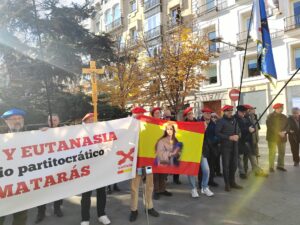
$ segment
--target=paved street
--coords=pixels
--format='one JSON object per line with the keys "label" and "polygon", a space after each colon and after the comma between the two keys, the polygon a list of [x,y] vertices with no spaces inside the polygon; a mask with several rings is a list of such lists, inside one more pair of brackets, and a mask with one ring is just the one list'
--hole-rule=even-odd
{"label": "paved street", "polygon": [[[189,187],[186,177],[182,176],[183,185],[168,184],[168,189],[175,195],[172,197],[164,197],[154,202],[156,208],[162,215],[158,218],[150,218],[149,224],[156,225],[241,225],[299,225],[300,223],[298,216],[300,211],[300,168],[296,168],[292,165],[292,161],[290,149],[288,144],[286,161],[288,172],[285,173],[277,171],[268,178],[257,178],[252,176],[246,181],[236,180],[244,186],[244,190],[227,193],[224,190],[223,181],[220,177],[216,179],[220,187],[211,189],[216,193],[214,197],[210,198],[203,196],[197,199],[192,199],[189,192]],[[131,224],[128,220],[130,192],[128,182],[120,184],[122,191],[108,197],[107,210],[107,214],[110,218],[113,225],[124,225]],[[80,224],[80,196],[75,196],[64,201],[64,206],[63,210],[65,215],[61,220],[53,216],[52,208],[48,204],[47,218],[40,225],[73,225]],[[260,162],[267,167],[267,149],[266,143],[261,143],[261,157]],[[146,216],[140,204],[139,215],[138,220],[132,224],[142,225],[147,225]],[[92,219],[90,225],[99,224],[96,219],[95,198],[93,198]],[[36,209],[31,209],[28,224],[34,224],[34,220],[36,213]]]}

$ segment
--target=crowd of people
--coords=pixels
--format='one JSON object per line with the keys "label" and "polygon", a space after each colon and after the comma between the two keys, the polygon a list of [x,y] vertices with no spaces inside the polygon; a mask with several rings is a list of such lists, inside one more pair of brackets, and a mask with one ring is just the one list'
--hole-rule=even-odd
{"label": "crowd of people", "polygon": [[[247,179],[250,173],[248,163],[250,162],[253,174],[260,177],[268,177],[268,173],[260,167],[258,161],[260,154],[258,146],[260,125],[254,107],[250,105],[240,105],[236,107],[236,113],[234,113],[234,107],[226,104],[221,110],[224,116],[220,117],[209,108],[202,108],[202,117],[197,119],[194,114],[192,107],[185,109],[182,116],[186,122],[197,122],[202,121],[205,125],[205,132],[202,150],[202,154],[198,176],[188,176],[188,180],[191,188],[191,197],[195,198],[199,197],[198,189],[204,195],[211,197],[215,195],[210,188],[219,186],[214,179],[217,176],[223,176],[224,180],[224,188],[227,193],[234,189],[242,189],[243,187],[236,182],[236,173],[238,172],[240,179]],[[278,103],[273,106],[274,111],[268,116],[266,122],[267,130],[266,139],[268,143],[269,153],[269,173],[275,173],[275,156],[278,149],[278,159],[276,169],[282,172],[286,172],[284,159],[287,140],[289,140],[293,156],[294,166],[299,167],[300,124],[298,108],[292,108],[292,115],[288,117],[282,113],[285,105]],[[141,173],[137,173],[136,177],[131,180],[131,199],[129,220],[132,222],[136,221],[138,217],[138,204],[140,183],[145,181],[145,193],[144,200],[145,210],[148,215],[155,217],[160,217],[159,212],[154,209],[153,199],[158,200],[163,196],[170,197],[174,195],[167,188],[167,179],[168,175],[164,174]],[[24,126],[24,120],[25,112],[19,109],[11,109],[3,114],[1,117],[5,122],[8,128],[8,132],[20,132],[25,131]],[[106,204],[106,194],[112,192],[111,186],[96,189],[97,203],[97,213],[99,222],[103,224],[110,224],[111,222],[105,212]],[[161,154],[169,156],[168,150],[173,151],[173,147],[174,142],[180,145],[175,136],[175,130],[171,125],[166,131],[165,135],[160,139],[153,151],[162,151]],[[82,193],[81,204],[81,225],[89,225],[92,189],[88,192]],[[176,120],[169,109],[163,110],[159,107],[155,107],[150,111],[150,115],[155,118],[167,120]],[[27,218],[27,210],[13,214],[13,225],[25,225]],[[40,129],[44,131],[52,127],[60,127],[59,115],[55,114],[48,118],[48,123],[49,127]],[[42,222],[45,218],[46,205],[37,207],[37,212],[36,223]],[[54,202],[54,214],[58,217],[64,217],[61,208],[63,200]],[[132,116],[135,118],[146,113],[145,109],[141,107],[137,107],[132,110]],[[82,124],[93,123],[94,113],[89,113],[82,118]],[[178,174],[173,174],[173,182],[178,185],[182,184]],[[114,183],[113,190],[120,191],[118,186]],[[0,225],[3,225],[5,217],[0,217]]]}

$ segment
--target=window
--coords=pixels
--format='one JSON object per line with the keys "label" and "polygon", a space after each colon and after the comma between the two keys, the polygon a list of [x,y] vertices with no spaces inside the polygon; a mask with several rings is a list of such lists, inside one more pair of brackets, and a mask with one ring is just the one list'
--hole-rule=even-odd
{"label": "window", "polygon": [[110,9],[108,9],[105,13],[105,23],[108,24],[112,23],[112,14]]}
{"label": "window", "polygon": [[151,57],[153,57],[158,55],[160,46],[158,45],[154,46],[149,47],[150,58]]}
{"label": "window", "polygon": [[146,19],[145,24],[145,31],[149,31],[161,25],[160,16],[160,14],[156,14]]}
{"label": "window", "polygon": [[210,85],[208,84],[213,84],[217,83],[217,65],[214,64],[210,66],[207,71],[207,80],[208,78],[207,84]]}
{"label": "window", "polygon": [[[215,42],[210,42],[209,47],[209,52],[216,52],[217,50],[217,43]],[[208,33],[208,39],[211,40],[215,40],[216,38],[216,31],[212,31]]]}
{"label": "window", "polygon": [[132,41],[136,41],[138,37],[138,34],[136,28],[135,27],[131,29],[130,30],[130,38]]}
{"label": "window", "polygon": [[294,52],[295,50],[294,56],[295,54],[295,68],[296,66],[295,70],[296,69],[300,68],[300,48],[295,48]]}
{"label": "window", "polygon": [[119,4],[118,4],[114,6],[113,9],[113,19],[114,21],[120,18],[121,17],[120,6]]}
{"label": "window", "polygon": [[206,0],[206,7],[207,11],[209,11],[213,9],[214,9],[215,5],[215,0]]}
{"label": "window", "polygon": [[95,33],[99,33],[100,31],[100,21],[98,21],[95,25]]}
{"label": "window", "polygon": [[136,0],[132,0],[131,2],[130,0],[130,12],[135,12],[137,9],[137,4]]}
{"label": "window", "polygon": [[260,71],[259,71],[257,63],[257,59],[249,59],[247,63],[248,71],[248,77],[253,77],[258,76],[260,75]]}
{"label": "window", "polygon": [[178,7],[171,9],[170,13],[171,21],[170,21],[172,25],[180,24],[182,22],[181,11],[180,7],[178,5]]}

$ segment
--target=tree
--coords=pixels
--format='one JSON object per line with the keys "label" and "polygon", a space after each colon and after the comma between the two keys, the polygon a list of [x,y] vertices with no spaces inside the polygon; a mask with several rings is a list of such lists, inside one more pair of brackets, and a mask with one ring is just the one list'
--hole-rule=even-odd
{"label": "tree", "polygon": [[187,28],[183,26],[178,26],[173,32],[165,34],[160,48],[153,55],[150,52],[146,42],[143,43],[149,55],[145,59],[145,69],[144,71],[151,75],[152,82],[147,87],[146,93],[148,92],[144,101],[153,104],[157,103],[161,101],[168,104],[176,114],[182,109],[185,103],[186,97],[199,90],[201,82],[206,78],[200,73],[207,68],[210,55],[208,48],[208,41],[206,37],[201,37],[193,33]]}
{"label": "tree", "polygon": [[9,76],[9,85],[0,88],[0,98],[6,107],[12,107],[21,106],[27,111],[33,108],[38,109],[44,116],[48,114],[47,94],[46,89],[50,94],[51,106],[57,103],[54,95],[59,93],[63,96],[65,91],[70,91],[70,84],[74,84],[79,80],[84,58],[90,58],[97,61],[99,66],[109,63],[112,57],[111,42],[107,35],[103,35],[97,36],[91,33],[81,25],[94,13],[93,9],[89,8],[87,3],[82,5],[74,4],[67,6],[62,6],[58,0],[40,0],[36,6],[37,14],[32,0],[5,0],[0,3],[0,12],[1,16],[0,21],[0,61],[1,67],[5,68],[6,72]]}
{"label": "tree", "polygon": [[138,40],[133,48],[131,48],[129,42],[121,44],[118,40],[115,44],[113,61],[110,65],[106,67],[106,76],[100,80],[100,89],[104,92],[108,94],[109,100],[112,105],[120,107],[124,112],[130,104],[138,103],[141,101],[143,92],[141,90],[144,85],[148,83],[148,74],[143,72],[142,65],[143,62],[140,58],[140,52],[141,48]]}

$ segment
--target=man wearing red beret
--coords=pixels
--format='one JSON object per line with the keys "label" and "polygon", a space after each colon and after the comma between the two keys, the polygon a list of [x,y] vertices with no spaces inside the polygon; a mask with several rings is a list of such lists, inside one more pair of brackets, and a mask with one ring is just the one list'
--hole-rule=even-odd
{"label": "man wearing red beret", "polygon": [[284,163],[285,151],[287,139],[288,120],[287,118],[283,113],[283,108],[284,104],[278,103],[273,106],[274,112],[270,114],[267,118],[266,124],[267,126],[267,131],[266,140],[268,141],[269,155],[269,166],[270,172],[274,172],[274,164],[276,153],[276,147],[277,145],[278,153],[278,158],[277,169],[281,171],[287,171],[284,167]]}
{"label": "man wearing red beret", "polygon": [[233,116],[233,106],[226,105],[221,109],[224,113],[223,118],[217,121],[216,128],[216,134],[220,140],[221,147],[221,151],[223,167],[223,173],[225,185],[225,191],[230,192],[231,188],[238,189],[242,189],[242,187],[235,182],[235,174],[237,169],[238,161],[238,141],[240,137],[240,131],[236,120]]}
{"label": "man wearing red beret", "polygon": [[[135,179],[134,177],[131,181],[131,211],[129,219],[130,222],[135,222],[138,216],[138,199],[140,182],[145,178],[146,182],[145,199],[145,200],[144,204],[148,214],[154,217],[159,217],[159,213],[153,208],[153,204],[152,197],[154,185],[153,182],[153,174],[150,174],[140,175],[137,173]],[[147,111],[141,107],[136,107],[131,111],[133,117],[136,118],[142,115]],[[138,170],[143,168],[137,168]]]}

